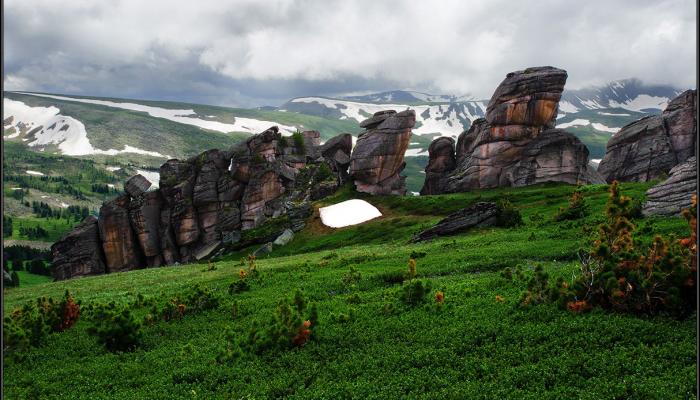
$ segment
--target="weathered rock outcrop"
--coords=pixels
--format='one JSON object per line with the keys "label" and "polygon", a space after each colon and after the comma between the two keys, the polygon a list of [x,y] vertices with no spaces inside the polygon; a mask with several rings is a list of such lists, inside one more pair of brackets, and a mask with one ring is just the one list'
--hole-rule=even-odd
{"label": "weathered rock outcrop", "polygon": [[434,140],[435,155],[430,155],[423,194],[432,194],[467,191],[476,189],[512,186],[523,186],[545,182],[590,183],[602,183],[601,177],[594,171],[588,168],[588,149],[573,134],[554,128],[559,102],[567,77],[566,71],[551,67],[536,67],[507,74],[505,80],[499,85],[488,104],[485,118],[475,120],[468,131],[463,132],[458,139],[455,152],[456,166],[449,169],[449,164],[438,160],[448,160],[446,143],[442,137]]}
{"label": "weathered rock outcrop", "polygon": [[671,169],[669,178],[649,189],[646,193],[646,199],[642,211],[644,215],[651,215],[674,216],[681,215],[682,211],[692,205],[692,196],[697,193],[697,159],[693,156],[683,163],[678,165]]}
{"label": "weathered rock outcrop", "polygon": [[625,126],[610,139],[607,145],[606,153],[598,168],[598,172],[610,183],[614,180],[623,181],[637,181],[642,182],[658,178],[668,174],[672,168],[695,154],[695,149],[697,138],[696,123],[697,95],[695,90],[687,90],[671,101],[661,115],[648,116]]}
{"label": "weathered rock outcrop", "polygon": [[455,148],[455,140],[449,137],[439,137],[432,142],[428,148],[429,160],[425,170],[426,176],[424,185],[419,194],[424,195],[438,194],[444,192],[443,181],[442,177],[447,173],[452,171],[456,167]]}
{"label": "weathered rock outcrop", "polygon": [[479,202],[455,212],[449,215],[432,227],[422,232],[415,237],[412,241],[420,241],[429,240],[440,236],[453,235],[475,227],[482,227],[493,226],[497,223],[499,212],[496,203],[488,202]]}
{"label": "weathered rock outcrop", "polygon": [[410,141],[411,129],[415,124],[415,111],[408,110],[397,113],[392,110],[376,112],[372,117],[360,123],[359,125],[367,130],[359,136],[351,157],[349,174],[354,181],[357,190],[366,193],[383,195],[390,194],[398,194],[402,195],[406,193],[405,178],[399,175],[405,167],[404,155]]}
{"label": "weathered rock outcrop", "polygon": [[52,270],[53,277],[58,280],[70,278],[76,276],[83,276],[104,274],[106,270],[102,245],[99,237],[98,220],[93,216],[89,216],[72,231],[63,236],[59,241],[52,245],[51,250],[54,267]]}
{"label": "weathered rock outcrop", "polygon": [[[228,246],[257,244],[260,240],[272,241],[287,229],[300,230],[311,211],[308,201],[333,193],[346,175],[352,141],[350,135],[341,135],[320,146],[320,134],[315,131],[302,132],[302,141],[282,137],[276,126],[226,150],[210,150],[186,160],[169,160],[161,166],[159,188],[150,192],[151,182],[137,174],[125,183],[125,194],[103,205],[98,219],[91,217],[53,246],[53,274],[58,280],[77,276],[124,271],[139,268],[189,262],[212,256]],[[244,233],[267,223],[276,221],[270,229],[263,230],[258,238]]]}

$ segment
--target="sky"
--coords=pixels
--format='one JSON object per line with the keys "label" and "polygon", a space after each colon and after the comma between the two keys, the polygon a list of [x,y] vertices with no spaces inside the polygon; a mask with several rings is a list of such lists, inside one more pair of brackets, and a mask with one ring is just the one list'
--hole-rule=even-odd
{"label": "sky", "polygon": [[626,78],[638,78],[648,84],[669,84],[679,89],[696,88],[696,0],[540,0],[524,1],[502,0],[355,0],[217,0],[213,1],[139,0],[5,0],[4,4],[3,89],[84,95],[179,101],[242,107],[277,106],[294,97],[356,94],[408,88],[432,94],[470,95],[486,100],[507,73],[533,66],[550,65],[568,70],[567,88],[574,89]]}

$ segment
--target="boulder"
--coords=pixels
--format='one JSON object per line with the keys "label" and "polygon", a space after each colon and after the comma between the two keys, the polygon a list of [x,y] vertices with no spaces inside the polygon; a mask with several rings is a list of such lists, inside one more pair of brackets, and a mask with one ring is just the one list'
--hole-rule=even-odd
{"label": "boulder", "polygon": [[278,246],[282,246],[288,244],[292,240],[294,236],[294,232],[290,229],[285,229],[273,242],[274,245]]}
{"label": "boulder", "polygon": [[479,202],[470,206],[450,214],[434,226],[418,234],[412,241],[421,241],[433,239],[437,237],[457,234],[475,227],[483,227],[494,226],[497,222],[499,211],[497,205],[492,202]]}
{"label": "boulder", "polygon": [[358,191],[373,194],[406,194],[405,178],[399,175],[405,166],[403,159],[411,137],[411,129],[415,124],[415,111],[407,110],[398,113],[392,112],[380,112],[360,125],[369,128],[359,136],[351,157],[349,174],[353,180]]}
{"label": "boulder", "polygon": [[146,178],[140,174],[138,174],[128,179],[125,183],[124,186],[125,191],[132,197],[137,197],[147,191],[153,184]]}
{"label": "boulder", "polygon": [[102,246],[99,235],[98,222],[97,218],[93,216],[88,216],[81,223],[51,246],[52,262],[52,275],[54,279],[61,280],[84,276],[104,274],[106,270]]}
{"label": "boulder", "polygon": [[452,171],[456,167],[455,148],[455,140],[449,137],[440,137],[432,141],[428,149],[429,157],[428,164],[425,169],[426,176],[424,185],[420,192],[421,195],[439,194],[443,192],[443,188],[444,180],[442,179],[445,174]]}
{"label": "boulder", "polygon": [[546,182],[587,183],[602,183],[602,178],[588,166],[588,150],[575,135],[554,127],[560,98],[567,78],[566,71],[551,67],[535,67],[509,73],[494,93],[487,107],[486,116],[472,122],[470,129],[459,136],[454,153],[455,166],[452,167],[451,143],[442,138],[434,140],[434,153],[427,168],[423,194],[470,191],[476,189],[529,185]]}
{"label": "boulder", "polygon": [[648,116],[625,126],[608,141],[606,148],[606,153],[599,165],[598,171],[609,184],[612,180],[642,182],[660,178],[668,174],[672,168],[695,154],[695,148],[697,137],[695,116],[697,108],[697,98],[695,90],[688,90],[672,100],[661,115]]}
{"label": "boulder", "polygon": [[649,189],[646,193],[646,200],[643,206],[642,213],[646,216],[651,215],[674,216],[681,215],[682,211],[692,205],[692,199],[693,195],[697,194],[697,161],[696,157],[690,157],[687,161],[672,168],[670,172],[670,176],[665,180]]}

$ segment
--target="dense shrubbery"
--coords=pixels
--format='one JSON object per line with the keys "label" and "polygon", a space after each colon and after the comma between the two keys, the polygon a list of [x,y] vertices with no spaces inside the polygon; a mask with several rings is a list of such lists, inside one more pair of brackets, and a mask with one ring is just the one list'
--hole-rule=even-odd
{"label": "dense shrubbery", "polygon": [[[599,233],[590,252],[581,252],[581,272],[569,283],[560,278],[553,285],[540,267],[535,269],[534,275],[527,280],[527,290],[521,300],[522,306],[550,301],[555,301],[570,310],[580,312],[596,307],[622,312],[652,315],[663,313],[683,317],[696,310],[696,297],[697,283],[695,279],[697,264],[695,241],[697,228],[695,219],[696,201],[694,196],[692,208],[684,213],[690,228],[690,237],[680,240],[656,236],[650,246],[644,248],[631,234],[636,228],[629,219],[637,213],[633,200],[621,194],[618,183],[614,182],[610,187],[610,194],[606,208],[606,221],[599,226]],[[508,271],[503,274],[507,277],[512,273]]]}
{"label": "dense shrubbery", "polygon": [[3,323],[4,338],[3,345],[4,350],[12,352],[20,351],[32,346],[40,346],[51,332],[62,332],[72,327],[80,317],[80,307],[71,294],[66,290],[63,300],[57,302],[50,298],[42,297],[33,302],[26,303],[23,307],[13,310],[10,315],[5,316]]}

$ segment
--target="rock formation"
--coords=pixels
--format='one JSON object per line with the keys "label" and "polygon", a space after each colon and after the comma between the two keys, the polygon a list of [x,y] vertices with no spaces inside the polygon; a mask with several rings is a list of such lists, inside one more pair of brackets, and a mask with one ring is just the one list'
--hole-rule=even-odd
{"label": "rock formation", "polygon": [[455,148],[455,140],[449,137],[439,137],[432,142],[428,148],[429,160],[425,170],[426,176],[424,185],[420,192],[420,195],[426,195],[442,193],[444,189],[443,185],[444,181],[442,178],[446,173],[452,171],[456,167]]}
{"label": "rock formation", "polygon": [[573,134],[554,128],[559,102],[567,77],[566,71],[551,67],[537,67],[509,73],[496,90],[487,106],[486,117],[473,121],[469,130],[462,133],[457,140],[454,167],[450,168],[447,142],[442,138],[437,138],[430,146],[435,150],[429,153],[430,160],[426,169],[426,182],[421,194],[434,194],[509,186],[522,186],[545,182],[588,183],[601,183],[602,179],[592,170],[588,168],[588,150]]}
{"label": "rock formation", "polygon": [[669,178],[649,189],[646,193],[646,199],[642,211],[644,215],[651,215],[674,216],[681,215],[682,211],[692,205],[692,196],[697,193],[697,164],[696,157],[692,156],[685,162],[680,164],[671,169]]}
{"label": "rock formation", "polygon": [[52,245],[51,250],[54,267],[52,271],[53,277],[58,280],[70,278],[76,276],[83,276],[104,274],[106,270],[104,259],[102,244],[100,240],[98,226],[98,220],[93,216],[89,216],[73,230],[65,235],[58,241]]}
{"label": "rock formation", "polygon": [[[320,146],[320,134],[315,131],[302,132],[301,140],[282,137],[276,126],[226,150],[213,149],[186,160],[169,160],[161,166],[159,188],[150,192],[151,182],[137,174],[125,183],[126,193],[101,206],[99,219],[90,217],[52,246],[54,278],[59,279],[130,270],[139,268],[189,262],[212,256],[226,246],[249,245],[273,240],[288,229],[295,231],[304,227],[303,220],[311,214],[310,201],[332,193],[346,179],[352,142],[350,135],[346,134],[330,139],[324,146]],[[273,226],[256,236],[245,234],[249,230],[265,225],[269,221]]]}
{"label": "rock formation", "polygon": [[481,227],[494,226],[497,222],[499,210],[495,202],[479,202],[455,212],[449,215],[432,227],[422,232],[415,237],[412,241],[420,241],[429,240],[440,236],[453,235],[475,227]]}
{"label": "rock formation", "polygon": [[673,167],[695,155],[695,148],[697,137],[696,124],[697,96],[695,90],[689,90],[684,92],[670,102],[661,115],[648,116],[625,126],[609,140],[607,144],[606,153],[599,166],[598,171],[608,183],[614,180],[623,181],[637,181],[642,182],[665,176]]}
{"label": "rock formation", "polygon": [[376,112],[372,117],[360,123],[361,127],[367,129],[359,136],[351,157],[349,175],[354,181],[357,191],[378,195],[395,194],[406,194],[405,178],[399,175],[405,167],[404,155],[410,141],[411,129],[415,124],[415,113],[412,109],[397,113],[392,110]]}

